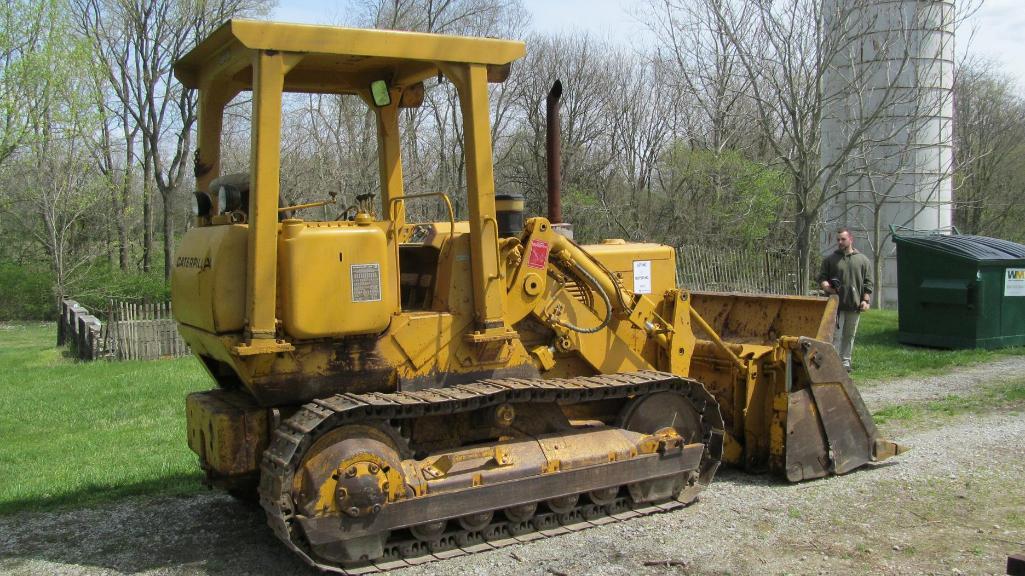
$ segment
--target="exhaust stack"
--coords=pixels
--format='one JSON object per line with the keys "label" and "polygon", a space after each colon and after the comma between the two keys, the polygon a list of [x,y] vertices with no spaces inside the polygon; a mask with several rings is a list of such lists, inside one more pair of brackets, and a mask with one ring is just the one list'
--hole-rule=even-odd
{"label": "exhaust stack", "polygon": [[562,223],[561,202],[561,145],[560,98],[562,94],[562,85],[560,80],[556,80],[546,98],[546,148],[547,170],[548,218],[552,224]]}
{"label": "exhaust stack", "polygon": [[553,230],[571,239],[573,236],[572,225],[563,222],[561,200],[561,138],[560,99],[563,91],[561,81],[556,79],[546,98],[546,149],[547,171],[548,218],[552,225]]}

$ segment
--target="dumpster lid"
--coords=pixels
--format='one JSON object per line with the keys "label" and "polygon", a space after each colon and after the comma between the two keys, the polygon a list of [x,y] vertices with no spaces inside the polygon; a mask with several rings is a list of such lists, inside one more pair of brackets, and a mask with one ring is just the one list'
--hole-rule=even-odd
{"label": "dumpster lid", "polygon": [[976,260],[992,261],[1025,259],[1025,245],[1005,240],[983,236],[965,235],[947,235],[931,233],[933,234],[924,234],[894,235],[894,242],[912,244]]}

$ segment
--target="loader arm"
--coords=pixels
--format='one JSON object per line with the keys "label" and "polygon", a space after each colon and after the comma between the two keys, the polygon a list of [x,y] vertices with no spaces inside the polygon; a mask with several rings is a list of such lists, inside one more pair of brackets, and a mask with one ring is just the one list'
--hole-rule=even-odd
{"label": "loader arm", "polygon": [[614,272],[582,247],[554,231],[546,219],[534,218],[527,221],[523,236],[506,243],[508,300],[520,319],[529,315],[553,332],[552,345],[531,350],[541,368],[557,375],[559,359],[570,356],[582,359],[597,373],[653,369],[693,378],[703,382],[721,406],[726,426],[724,461],[754,471],[768,470],[793,482],[846,472],[899,453],[904,448],[880,437],[871,416],[830,342],[836,314],[836,298],[697,293],[675,288],[660,294],[632,294]]}

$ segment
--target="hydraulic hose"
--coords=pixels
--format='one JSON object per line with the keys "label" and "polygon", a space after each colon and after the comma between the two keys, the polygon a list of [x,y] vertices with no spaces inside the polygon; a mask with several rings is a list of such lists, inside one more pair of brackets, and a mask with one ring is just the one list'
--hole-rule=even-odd
{"label": "hydraulic hose", "polygon": [[586,328],[580,327],[568,322],[563,322],[557,319],[553,320],[555,324],[563,327],[575,332],[585,334],[592,334],[600,331],[606,328],[612,316],[613,311],[613,307],[609,296],[599,282],[588,272],[571,259],[569,262],[575,270],[584,276],[588,282],[597,292],[603,301],[605,308],[605,314],[603,320],[598,326],[591,328]]}

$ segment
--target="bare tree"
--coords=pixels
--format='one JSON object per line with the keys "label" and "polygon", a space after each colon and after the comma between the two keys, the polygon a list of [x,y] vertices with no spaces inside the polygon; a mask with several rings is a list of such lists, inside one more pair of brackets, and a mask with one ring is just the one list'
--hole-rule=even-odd
{"label": "bare tree", "polygon": [[[754,119],[747,94],[752,79],[746,72],[737,47],[720,28],[722,23],[706,3],[681,0],[648,0],[644,20],[658,41],[655,57],[673,70],[675,74],[664,74],[659,85],[672,99],[688,98],[688,108],[686,133],[692,147],[707,149],[717,154],[729,149],[741,149],[750,140],[748,127]],[[737,15],[740,19],[753,17],[753,13],[749,11]],[[738,22],[739,27],[747,26],[745,22]]]}
{"label": "bare tree", "polygon": [[1019,89],[1009,77],[999,72],[989,63],[974,61],[962,67],[955,85],[955,97],[957,105],[954,134],[957,185],[955,191],[955,222],[960,231],[970,234],[983,234],[1025,240],[1020,224],[1025,217],[1025,211],[1020,200],[1021,191],[1025,188],[1025,176],[1021,167],[1025,164],[1025,100],[1019,94]]}
{"label": "bare tree", "polygon": [[[100,118],[98,129],[92,136],[90,148],[96,164],[105,179],[110,199],[110,212],[106,224],[107,229],[113,228],[116,241],[107,242],[116,246],[110,253],[112,261],[123,271],[130,270],[130,217],[137,179],[136,160],[136,144],[139,132],[139,128],[128,111],[120,105],[115,92],[110,85],[108,70],[92,65],[90,89]],[[121,78],[123,91],[128,78]],[[125,43],[123,47],[126,53],[129,46]]]}
{"label": "bare tree", "polygon": [[92,168],[83,126],[77,123],[82,119],[76,119],[74,124],[66,126],[64,134],[48,130],[32,143],[31,158],[20,165],[16,179],[23,187],[21,201],[16,204],[19,214],[30,217],[22,222],[25,226],[24,230],[48,257],[54,280],[53,292],[57,301],[69,293],[69,288],[80,274],[103,252],[96,244],[88,241],[92,233],[83,226],[84,221],[101,204],[104,190],[102,180]]}
{"label": "bare tree", "polygon": [[[953,112],[953,94],[950,88],[954,81],[953,43],[954,5],[937,1],[925,6],[897,5],[895,9],[866,13],[875,17],[853,47],[858,53],[847,54],[832,76],[842,78],[852,75],[848,70],[858,67],[871,67],[877,79],[871,84],[847,91],[843,100],[834,105],[826,128],[843,135],[850,130],[862,130],[862,135],[838,167],[834,181],[842,197],[835,203],[844,211],[839,216],[843,223],[865,232],[868,243],[861,245],[871,251],[875,276],[881,288],[887,285],[886,266],[894,251],[890,226],[934,228],[949,225],[944,213],[949,207],[953,161],[950,144]],[[878,289],[872,305],[879,307],[886,306],[887,290]]]}
{"label": "bare tree", "polygon": [[97,55],[108,72],[108,81],[124,110],[128,112],[141,137],[143,176],[144,244],[143,268],[148,271],[152,263],[153,221],[151,202],[153,185],[161,196],[162,204],[164,276],[169,278],[174,240],[174,215],[176,194],[191,164],[191,129],[196,120],[195,95],[173,79],[172,64],[198,41],[231,16],[256,12],[264,8],[263,0],[217,0],[194,2],[179,0],[78,0],[83,29],[93,42]]}
{"label": "bare tree", "polygon": [[[846,67],[847,75],[834,75],[827,83],[827,70],[850,61],[863,51],[870,31],[875,31],[873,18],[865,17],[872,5],[871,0],[821,2],[817,0],[784,0],[773,2],[746,0],[699,0],[701,20],[710,23],[709,33],[725,38],[746,81],[733,83],[744,87],[753,104],[755,121],[761,138],[789,180],[794,243],[797,254],[799,286],[809,285],[817,226],[824,206],[842,191],[837,179],[850,168],[848,158],[867,144],[881,142],[881,131],[874,129],[886,119],[894,117],[893,110],[907,95],[900,85],[911,58],[902,42],[908,27],[900,25],[889,34],[871,34],[872,50],[884,53],[905,49],[876,65],[861,62]],[[848,105],[851,98],[864,96],[854,121],[830,124],[830,110]],[[828,161],[822,162],[823,131],[831,131]]]}
{"label": "bare tree", "polygon": [[[463,159],[462,120],[454,87],[443,79],[425,81],[426,94],[422,106],[403,110],[401,122],[404,184],[407,192],[444,191],[451,195],[458,214],[465,206],[465,167]],[[479,36],[519,37],[529,17],[520,0],[367,0],[348,2],[351,18],[343,24],[378,28]],[[331,166],[348,174],[348,181],[359,186],[361,192],[368,192],[378,176],[376,165],[368,154],[376,152],[373,147],[375,137],[367,110],[357,98],[332,96],[307,100],[288,113],[304,120],[287,122],[303,126],[299,132],[314,140],[317,146],[303,152],[310,155],[325,152],[342,162]],[[514,103],[506,86],[492,85],[490,92],[493,115],[492,134],[497,154],[512,116],[509,112]],[[428,203],[414,203],[406,207],[412,218],[430,218],[440,215],[439,208]],[[292,173],[288,163],[304,161],[297,156],[283,158],[283,172]]]}
{"label": "bare tree", "polygon": [[[886,259],[893,252],[891,224],[898,227],[912,227],[916,217],[930,207],[930,202],[940,196],[952,173],[953,163],[936,158],[943,165],[931,166],[932,173],[921,173],[924,155],[935,156],[935,145],[917,145],[927,125],[923,120],[927,115],[923,113],[909,115],[907,119],[900,121],[888,140],[908,139],[904,144],[892,147],[890,154],[880,154],[880,147],[877,142],[864,142],[848,157],[847,164],[853,183],[846,188],[847,201],[846,220],[857,228],[867,232],[867,243],[861,249],[870,251],[874,276],[880,288],[883,283]],[[872,305],[878,309],[888,304],[886,291],[877,287]]]}
{"label": "bare tree", "polygon": [[520,0],[361,0],[351,2],[355,10],[357,24],[376,28],[448,34],[493,36],[510,30],[510,23],[515,27],[529,18]]}
{"label": "bare tree", "polygon": [[354,202],[357,195],[377,189],[377,147],[374,114],[357,96],[312,95],[294,99],[286,117],[282,138],[282,188],[285,198],[290,202],[300,203],[323,199],[331,192],[336,193],[340,206],[332,207],[324,213],[324,218],[332,218]]}
{"label": "bare tree", "polygon": [[518,130],[508,138],[510,147],[503,155],[503,162],[496,167],[498,178],[509,189],[518,191],[526,197],[529,210],[541,214],[545,205],[546,181],[545,133],[546,129],[545,100],[554,80],[560,79],[564,87],[561,109],[562,153],[562,188],[567,200],[564,204],[567,219],[575,223],[578,232],[588,237],[590,230],[620,229],[615,220],[618,216],[611,203],[612,182],[617,175],[616,152],[611,148],[613,115],[611,106],[616,76],[614,69],[617,59],[624,56],[607,43],[590,36],[578,34],[571,36],[532,35],[527,42],[531,49],[506,88],[514,92]]}

